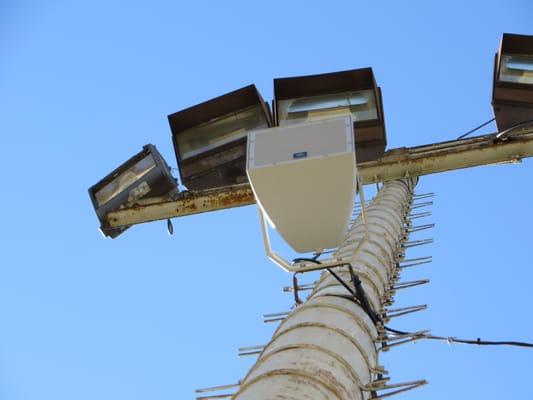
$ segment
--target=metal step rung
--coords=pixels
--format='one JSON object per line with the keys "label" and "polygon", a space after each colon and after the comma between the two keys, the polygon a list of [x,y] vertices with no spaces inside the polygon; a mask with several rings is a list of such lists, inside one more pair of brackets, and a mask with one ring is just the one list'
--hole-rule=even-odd
{"label": "metal step rung", "polygon": [[427,257],[422,257],[409,259],[405,259],[398,263],[398,268],[401,269],[415,266],[420,265],[427,264],[432,262],[432,256],[425,256]]}
{"label": "metal step rung", "polygon": [[420,226],[411,227],[407,228],[407,232],[410,233],[412,233],[428,229],[434,228],[436,224],[432,223],[431,224],[419,225]]}
{"label": "metal step rung", "polygon": [[[305,291],[314,289],[316,283],[311,283],[313,284],[306,284],[300,285],[297,287],[298,291]],[[283,288],[283,292],[293,292],[293,290],[294,290],[292,286],[286,286],[284,287]]]}
{"label": "metal step rung", "polygon": [[417,286],[426,284],[430,282],[430,280],[428,279],[422,279],[420,280],[401,282],[390,289],[394,291],[398,290]]}
{"label": "metal step rung", "polygon": [[[241,383],[240,381],[235,384],[224,385],[205,388],[195,390],[195,393],[205,393],[218,391],[223,390],[231,389],[236,387],[240,387]],[[224,398],[228,398],[234,396],[236,392],[232,393],[226,393],[203,396],[196,397],[197,400],[218,399]]]}
{"label": "metal step rung", "polygon": [[380,340],[380,342],[386,342],[378,351],[384,352],[388,351],[392,348],[419,340],[427,338],[430,333],[430,329],[422,331],[410,333],[403,335],[399,335],[385,338]]}
{"label": "metal step rung", "polygon": [[378,391],[394,389],[399,388],[398,390],[393,390],[389,392],[379,395],[371,397],[370,400],[376,400],[385,398],[411,390],[427,384],[428,382],[425,380],[416,380],[418,381],[413,381],[395,384],[385,385],[375,387],[371,384],[367,386],[367,390],[372,391]]}
{"label": "metal step rung", "polygon": [[424,330],[412,332],[408,332],[399,334],[391,332],[385,329],[383,332],[386,332],[390,335],[384,340],[394,340],[415,337],[420,337],[423,335],[428,335],[430,332],[430,330]]}
{"label": "metal step rung", "polygon": [[233,384],[223,385],[205,388],[197,389],[196,388],[195,393],[203,393],[221,390],[223,390],[240,386],[241,382],[240,382]]}
{"label": "metal step rung", "polygon": [[196,400],[200,400],[217,399],[229,398],[233,397],[236,393],[225,393],[223,394],[212,395],[206,396],[200,396],[196,397]]}
{"label": "metal step rung", "polygon": [[254,346],[250,346],[238,348],[238,352],[245,352],[253,350],[261,350],[266,346],[264,345],[256,345]]}
{"label": "metal step rung", "polygon": [[427,238],[429,239],[418,240],[407,242],[407,243],[402,245],[403,248],[409,248],[424,245],[426,244],[430,244],[434,242],[433,238]]}
{"label": "metal step rung", "polygon": [[291,312],[289,311],[283,311],[285,312],[273,313],[267,314],[263,314],[263,318],[270,318],[284,316],[288,315]]}
{"label": "metal step rung", "polygon": [[427,304],[422,304],[424,305],[419,305],[399,308],[387,310],[383,310],[386,311],[382,314],[388,319],[395,318],[415,312],[421,311],[427,309]]}
{"label": "metal step rung", "polygon": [[420,199],[425,198],[434,197],[437,195],[433,192],[430,192],[422,194],[417,194],[413,195],[413,199]]}
{"label": "metal step rung", "polygon": [[433,201],[427,201],[429,202],[424,202],[412,205],[411,207],[411,211],[412,210],[425,207],[430,206],[434,204]]}
{"label": "metal step rung", "polygon": [[248,352],[238,353],[238,357],[242,357],[258,355],[261,354],[262,351],[260,350],[256,350],[258,351],[252,351]]}
{"label": "metal step rung", "polygon": [[403,260],[402,262],[408,262],[406,263],[421,261],[431,260],[432,258],[432,256],[423,256],[425,257],[420,257],[416,258],[408,259]]}
{"label": "metal step rung", "polygon": [[430,259],[429,261],[425,261],[421,262],[413,263],[402,265],[399,266],[400,269],[412,267],[420,265],[428,264],[432,262]]}
{"label": "metal step rung", "polygon": [[265,319],[264,318],[263,323],[269,323],[281,321],[285,320],[288,317],[278,317],[276,318],[271,318]]}
{"label": "metal step rung", "polygon": [[411,220],[425,217],[433,215],[431,211],[427,211],[429,212],[424,212],[412,214],[409,215],[409,219]]}

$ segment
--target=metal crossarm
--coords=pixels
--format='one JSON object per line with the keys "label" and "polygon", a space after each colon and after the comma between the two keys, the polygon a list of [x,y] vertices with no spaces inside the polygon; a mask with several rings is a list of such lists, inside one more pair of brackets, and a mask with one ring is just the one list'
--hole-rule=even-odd
{"label": "metal crossarm", "polygon": [[[400,148],[387,151],[383,157],[377,160],[358,164],[361,182],[367,184],[399,179],[409,176],[418,176],[490,164],[519,162],[524,158],[533,156],[533,132],[527,131],[521,134],[497,139],[497,134],[493,134],[408,148]],[[180,193],[176,199],[171,201],[161,201],[150,204],[142,204],[108,213],[108,219],[110,227],[116,227],[172,218],[254,204],[255,199],[249,184],[241,184],[205,191]]]}

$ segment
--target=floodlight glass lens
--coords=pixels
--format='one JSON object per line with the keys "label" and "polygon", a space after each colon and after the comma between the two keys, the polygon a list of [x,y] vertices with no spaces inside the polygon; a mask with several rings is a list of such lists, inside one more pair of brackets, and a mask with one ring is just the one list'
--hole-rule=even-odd
{"label": "floodlight glass lens", "polygon": [[148,154],[148,155],[131,166],[124,171],[117,173],[116,177],[95,193],[95,197],[99,207],[111,200],[126,189],[128,187],[135,182],[139,180],[149,172],[156,167],[152,154]]}
{"label": "floodlight glass lens", "polygon": [[283,100],[279,101],[278,105],[280,125],[285,125],[302,122],[325,119],[348,115],[352,114],[354,121],[372,120],[377,118],[377,112],[375,99],[373,90],[365,90],[356,92],[340,93],[295,99]]}
{"label": "floodlight glass lens", "polygon": [[362,93],[350,93],[346,94],[342,93],[341,94],[337,94],[322,96],[317,96],[299,99],[295,100],[290,106],[288,111],[291,113],[308,111],[328,109],[342,107],[348,107],[354,105],[364,105],[369,101]]}
{"label": "floodlight glass lens", "polygon": [[507,82],[512,82],[526,84],[533,84],[533,55],[504,55],[502,57],[499,80]]}
{"label": "floodlight glass lens", "polygon": [[178,145],[181,159],[186,159],[245,137],[248,131],[255,129],[259,129],[268,127],[267,121],[262,107],[259,104],[245,109],[213,120],[193,128],[184,131],[177,136]]}

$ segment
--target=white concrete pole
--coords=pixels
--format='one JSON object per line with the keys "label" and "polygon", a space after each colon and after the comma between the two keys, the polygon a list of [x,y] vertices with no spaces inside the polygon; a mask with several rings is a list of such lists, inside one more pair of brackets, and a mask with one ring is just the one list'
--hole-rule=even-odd
{"label": "white concrete pole", "polygon": [[[381,323],[372,317],[361,301],[360,281],[372,309],[379,315],[390,301],[391,289],[397,277],[397,262],[403,251],[402,247],[406,234],[405,220],[412,202],[413,182],[408,180],[385,183],[367,210],[370,236],[363,249],[351,263],[354,274],[352,275],[348,266],[338,267],[333,271],[350,289],[352,293],[330,272],[324,272],[307,301],[295,308],[279,326],[268,344],[264,347],[255,364],[241,382],[238,392],[232,398],[236,400],[255,400],[274,399],[297,400],[356,400],[376,398],[376,391],[383,388],[382,375],[384,371],[378,361],[378,353],[384,339]],[[342,256],[348,256],[364,236],[364,224],[359,216],[336,253]]]}

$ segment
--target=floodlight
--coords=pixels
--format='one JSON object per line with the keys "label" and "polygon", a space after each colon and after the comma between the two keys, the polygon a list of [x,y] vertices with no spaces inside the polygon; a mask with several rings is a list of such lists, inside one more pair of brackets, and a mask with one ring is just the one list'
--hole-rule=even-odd
{"label": "floodlight", "polygon": [[493,92],[492,103],[496,118],[497,126],[500,131],[510,128],[524,122],[533,120],[533,36],[504,33],[502,39],[499,51],[496,55],[493,82]]}
{"label": "floodlight", "polygon": [[225,186],[247,182],[246,171],[246,135],[250,130],[265,128],[272,126],[269,107],[264,101],[254,85],[250,85],[243,88],[175,113],[168,116],[171,129],[176,156],[178,163],[182,182],[189,190],[199,190]]}
{"label": "floodlight", "polygon": [[386,144],[386,138],[381,91],[377,85],[371,67],[353,70],[324,74],[274,79],[274,84],[276,125],[283,126],[350,115],[353,119],[357,157],[358,162],[362,162],[377,159],[383,155]]}
{"label": "floodlight", "polygon": [[132,157],[89,189],[89,194],[96,212],[101,224],[101,230],[104,235],[115,238],[129,227],[111,228],[107,219],[107,214],[133,204],[141,199],[156,197],[168,197],[177,192],[177,183],[170,173],[170,168],[167,164],[154,145],[146,144],[141,152]]}

